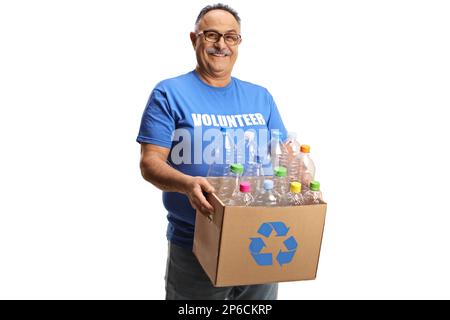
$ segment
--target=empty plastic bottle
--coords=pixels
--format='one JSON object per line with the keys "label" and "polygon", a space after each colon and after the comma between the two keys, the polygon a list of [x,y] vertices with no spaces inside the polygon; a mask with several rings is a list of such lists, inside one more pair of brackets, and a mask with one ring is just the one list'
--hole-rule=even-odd
{"label": "empty plastic bottle", "polygon": [[303,187],[303,193],[310,189],[309,188],[311,182],[314,181],[315,173],[315,166],[310,156],[310,145],[302,145],[300,148],[300,152],[297,156],[296,160],[298,161],[299,171],[298,181],[300,181]]}
{"label": "empty plastic bottle", "polygon": [[225,155],[224,162],[229,165],[233,164],[235,162],[234,157],[235,159],[236,150],[236,146],[233,138],[227,130],[228,129],[222,128],[221,129],[223,139],[224,149],[224,157]]}
{"label": "empty plastic bottle", "polygon": [[271,162],[273,171],[274,169],[278,167],[282,167],[283,165],[287,163],[287,152],[285,147],[282,141],[280,132],[276,130],[275,130],[271,132],[271,139],[269,147],[270,157]]}
{"label": "empty plastic bottle", "polygon": [[214,186],[216,190],[220,190],[225,177],[230,177],[231,175],[230,167],[233,162],[234,158],[234,144],[230,135],[225,128],[221,128],[222,137],[222,141],[215,143],[215,145],[211,155],[214,160],[210,165],[208,169],[207,178],[210,183]]}
{"label": "empty plastic bottle", "polygon": [[207,179],[216,190],[220,190],[224,177],[228,176],[230,170],[229,165],[223,162],[223,152],[221,146],[218,144],[216,144],[213,149],[211,155],[214,162],[210,164],[208,170],[207,175]]}
{"label": "empty plastic bottle", "polygon": [[279,200],[279,202],[283,202],[288,191],[287,171],[285,167],[276,167],[274,170],[274,188],[275,194]]}
{"label": "empty plastic bottle", "polygon": [[277,199],[276,195],[274,193],[274,189],[273,191],[274,184],[272,180],[264,180],[263,186],[263,190],[260,191],[255,198],[255,206],[276,206],[278,202]]}
{"label": "empty plastic bottle", "polygon": [[245,152],[248,157],[248,161],[246,162],[256,162],[257,151],[257,147],[256,136],[255,131],[253,131],[249,130],[244,133],[245,148]]}
{"label": "empty plastic bottle", "polygon": [[304,205],[305,201],[303,196],[301,192],[302,187],[301,183],[297,182],[291,182],[290,185],[290,191],[287,195],[287,204],[290,205]]}
{"label": "empty plastic bottle", "polygon": [[252,194],[255,196],[257,192],[258,192],[263,189],[264,174],[263,170],[262,165],[258,158],[256,162],[252,162],[245,164],[244,168],[244,172],[241,180],[242,182],[247,181],[252,185]]}
{"label": "empty plastic bottle", "polygon": [[225,200],[230,198],[234,196],[235,194],[239,193],[239,186],[241,182],[241,178],[244,171],[244,168],[242,164],[231,164],[229,173],[227,177],[223,181],[219,190],[218,194],[220,199]]}
{"label": "empty plastic bottle", "polygon": [[230,168],[231,173],[232,177],[234,177],[233,187],[233,191],[232,196],[233,196],[239,192],[240,185],[242,176],[244,171],[244,166],[241,164],[232,164]]}
{"label": "empty plastic bottle", "polygon": [[286,160],[281,165],[287,168],[289,180],[292,182],[298,180],[299,174],[299,161],[296,161],[296,158],[300,152],[300,144],[297,140],[297,134],[294,132],[288,132],[288,138],[284,145],[285,145],[287,154],[284,158]]}
{"label": "empty plastic bottle", "polygon": [[304,196],[306,205],[307,204],[320,204],[323,199],[322,193],[320,190],[320,183],[317,181],[313,181],[310,183],[310,187],[308,191],[307,191]]}
{"label": "empty plastic bottle", "polygon": [[257,192],[261,190],[262,188],[263,179],[259,177],[261,177],[264,175],[261,158],[257,154],[257,144],[255,139],[255,135],[253,131],[247,131],[245,135],[246,139],[246,147],[248,155],[248,162],[244,166],[244,171],[242,179],[242,182],[247,181],[252,185],[252,194],[255,196]]}
{"label": "empty plastic bottle", "polygon": [[300,151],[300,148],[301,146],[297,139],[297,134],[294,132],[288,132],[288,138],[285,143],[287,154],[288,152],[288,161],[296,157]]}
{"label": "empty plastic bottle", "polygon": [[254,203],[254,199],[251,193],[251,187],[250,183],[246,182],[242,182],[239,186],[239,193],[235,195],[230,199],[229,204],[233,206],[250,206]]}

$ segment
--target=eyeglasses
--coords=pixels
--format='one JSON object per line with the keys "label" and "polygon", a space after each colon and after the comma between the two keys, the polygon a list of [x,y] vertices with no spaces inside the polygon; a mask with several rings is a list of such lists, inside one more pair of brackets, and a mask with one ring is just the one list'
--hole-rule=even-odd
{"label": "eyeglasses", "polygon": [[227,33],[223,34],[216,31],[210,30],[206,30],[201,32],[197,33],[197,36],[202,35],[203,35],[206,41],[210,42],[215,43],[219,42],[221,37],[223,37],[225,42],[229,45],[234,46],[240,44],[241,40],[241,36],[239,34],[233,33]]}

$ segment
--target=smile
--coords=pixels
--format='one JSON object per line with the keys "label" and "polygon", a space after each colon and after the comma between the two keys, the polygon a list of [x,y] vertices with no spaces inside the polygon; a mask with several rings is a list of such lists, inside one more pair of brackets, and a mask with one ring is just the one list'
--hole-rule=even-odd
{"label": "smile", "polygon": [[226,57],[229,56],[223,53],[222,54],[216,53],[211,53],[213,54],[209,54],[214,56],[217,57]]}

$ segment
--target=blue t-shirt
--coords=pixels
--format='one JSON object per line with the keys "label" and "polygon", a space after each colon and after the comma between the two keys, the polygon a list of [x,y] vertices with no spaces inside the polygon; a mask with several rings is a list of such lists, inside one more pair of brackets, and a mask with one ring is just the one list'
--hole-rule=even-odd
{"label": "blue t-shirt", "polygon": [[[223,128],[236,131],[236,137],[240,137],[239,132],[253,131],[259,139],[258,143],[266,144],[271,130],[279,131],[282,141],[286,139],[287,133],[275,103],[268,90],[260,86],[232,77],[230,83],[225,87],[214,87],[203,82],[194,70],[186,74],[160,82],[154,89],[151,94],[143,114],[137,142],[157,145],[170,149],[168,163],[174,168],[186,174],[193,176],[206,176],[210,161],[204,161],[211,150],[212,137]],[[168,212],[168,222],[167,237],[169,241],[186,248],[192,248],[195,222],[195,212],[186,195],[174,192],[163,192],[163,203]]]}

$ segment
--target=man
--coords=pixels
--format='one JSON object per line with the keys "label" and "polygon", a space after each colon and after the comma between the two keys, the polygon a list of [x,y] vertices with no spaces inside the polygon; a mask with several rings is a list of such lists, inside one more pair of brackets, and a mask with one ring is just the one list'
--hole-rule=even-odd
{"label": "man", "polygon": [[272,97],[267,90],[259,86],[231,77],[232,70],[238,56],[238,47],[241,42],[240,29],[240,19],[236,11],[225,5],[219,4],[205,7],[200,13],[197,19],[194,32],[189,33],[196,54],[197,64],[195,70],[175,78],[160,82],[154,89],[145,108],[137,141],[141,144],[141,170],[144,178],[163,191],[163,202],[168,212],[169,223],[167,233],[169,247],[166,276],[166,299],[277,299],[277,284],[217,288],[213,286],[192,252],[192,248],[195,220],[195,209],[206,215],[213,214],[213,208],[206,199],[204,193],[210,193],[215,191],[205,178],[208,168],[208,161],[205,161],[206,131],[213,129],[220,132],[220,128],[243,130],[279,130],[285,139],[286,131]]}

